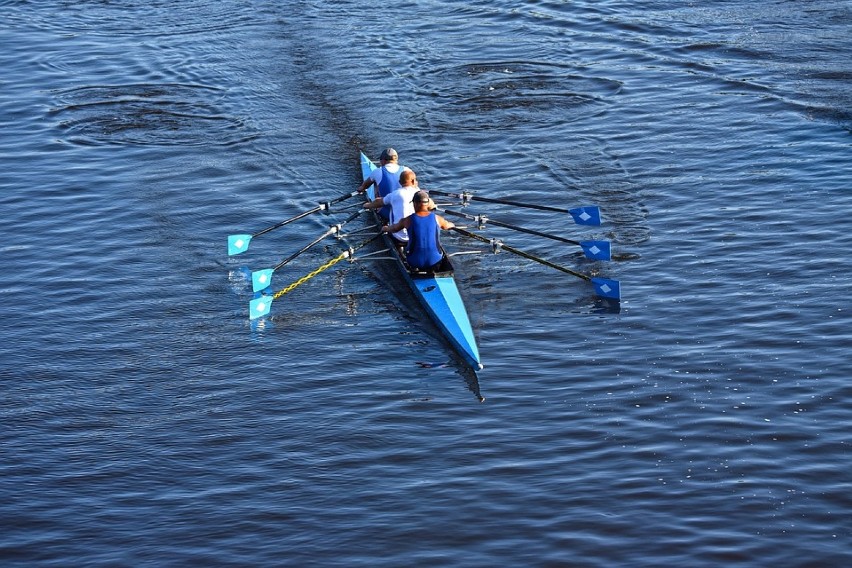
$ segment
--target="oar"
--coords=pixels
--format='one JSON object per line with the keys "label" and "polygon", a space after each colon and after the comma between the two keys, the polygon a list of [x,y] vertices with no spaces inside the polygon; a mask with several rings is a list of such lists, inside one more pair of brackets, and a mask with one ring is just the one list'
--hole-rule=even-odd
{"label": "oar", "polygon": [[570,209],[565,209],[541,205],[521,203],[507,200],[475,196],[467,192],[461,194],[444,192],[436,190],[426,190],[431,194],[446,196],[461,199],[465,201],[471,200],[540,210],[564,213],[569,213],[573,218],[575,223],[581,225],[586,225],[597,226],[601,225],[601,219],[600,208],[597,206],[586,206]]}
{"label": "oar", "polygon": [[557,241],[579,246],[581,247],[586,257],[593,260],[603,260],[607,261],[611,260],[611,245],[609,241],[601,240],[596,240],[578,241],[569,239],[556,235],[549,234],[502,222],[488,217],[484,215],[472,215],[457,211],[437,209],[439,211],[451,215],[475,221],[483,227],[489,222],[495,225],[513,230],[546,238]]}
{"label": "oar", "polygon": [[321,203],[317,206],[300,214],[264,229],[253,234],[236,234],[228,236],[228,255],[234,255],[239,254],[244,252],[248,249],[251,239],[320,211],[328,210],[332,204],[338,203],[359,194],[358,190],[339,197],[327,202]]}
{"label": "oar", "polygon": [[250,319],[253,320],[267,315],[271,309],[272,301],[289,292],[342,260],[353,257],[355,252],[382,236],[382,233],[379,233],[355,247],[342,252],[341,254],[322,265],[305,276],[297,280],[286,287],[276,292],[272,295],[263,295],[250,301],[249,311]]}
{"label": "oar", "polygon": [[620,283],[616,280],[595,277],[591,277],[587,275],[556,264],[512,247],[458,227],[454,227],[453,230],[467,237],[491,244],[492,246],[499,245],[499,248],[504,249],[517,255],[544,265],[580,278],[593,284],[596,294],[601,297],[616,300],[620,300]]}
{"label": "oar", "polygon": [[282,261],[272,268],[268,269],[264,269],[252,272],[252,287],[254,292],[258,292],[270,286],[273,273],[299,256],[327,237],[333,234],[338,233],[345,224],[359,216],[365,210],[362,209],[350,215],[346,220],[338,224],[330,226],[328,230],[313,241],[301,249]]}

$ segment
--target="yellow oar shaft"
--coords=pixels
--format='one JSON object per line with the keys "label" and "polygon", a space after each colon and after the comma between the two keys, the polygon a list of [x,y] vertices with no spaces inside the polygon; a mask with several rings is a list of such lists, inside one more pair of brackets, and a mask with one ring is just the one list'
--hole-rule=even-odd
{"label": "yellow oar shaft", "polygon": [[276,299],[291,291],[297,287],[311,279],[322,272],[333,266],[337,263],[349,256],[349,251],[344,251],[343,253],[296,281],[284,288],[278,291],[273,295],[273,299]]}

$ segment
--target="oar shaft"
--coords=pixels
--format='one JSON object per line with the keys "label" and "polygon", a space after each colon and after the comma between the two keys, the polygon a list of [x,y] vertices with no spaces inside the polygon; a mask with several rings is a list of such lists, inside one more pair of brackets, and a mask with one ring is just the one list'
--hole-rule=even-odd
{"label": "oar shaft", "polygon": [[571,244],[580,246],[580,242],[555,235],[549,234],[526,228],[502,222],[489,217],[471,215],[460,212],[448,210],[439,210],[444,213],[480,222],[484,225],[488,223],[520,232]]}
{"label": "oar shaft", "polygon": [[283,260],[275,266],[272,270],[275,271],[279,269],[293,260],[305,252],[330,235],[334,233],[335,229],[331,228],[328,230],[313,241],[298,251],[294,253],[287,258]]}
{"label": "oar shaft", "polygon": [[262,235],[273,230],[284,226],[290,223],[294,222],[312,214],[322,210],[323,206],[320,205],[298,215],[271,226],[253,234],[252,238]]}
{"label": "oar shaft", "polygon": [[345,224],[359,216],[364,210],[362,209],[351,215],[344,221],[336,225],[331,226],[328,230],[313,241],[298,251],[294,253],[289,257],[283,260],[271,270],[275,271],[287,264],[314,246],[327,237],[335,233]]}
{"label": "oar shaft", "polygon": [[[577,277],[590,282],[592,277],[556,264],[505,244],[501,243],[500,248],[522,257]],[[465,236],[491,244],[492,240],[472,232],[454,226],[453,230]]]}
{"label": "oar shaft", "polygon": [[253,238],[261,235],[273,230],[281,227],[317,212],[329,209],[332,204],[336,204],[359,194],[359,191],[354,191],[319,205],[307,211],[262,230],[252,235]]}
{"label": "oar shaft", "polygon": [[381,232],[364,241],[355,247],[350,248],[331,260],[295,282],[287,287],[276,292],[272,297],[276,299],[283,295],[332,266],[341,260],[352,257],[356,251],[366,246],[380,237]]}
{"label": "oar shaft", "polygon": [[501,199],[489,198],[471,195],[467,193],[461,194],[444,192],[437,190],[428,190],[430,194],[434,194],[462,199],[468,199],[472,200],[498,204],[509,205],[526,208],[548,211],[563,213],[570,213],[570,210],[542,205],[522,203]]}

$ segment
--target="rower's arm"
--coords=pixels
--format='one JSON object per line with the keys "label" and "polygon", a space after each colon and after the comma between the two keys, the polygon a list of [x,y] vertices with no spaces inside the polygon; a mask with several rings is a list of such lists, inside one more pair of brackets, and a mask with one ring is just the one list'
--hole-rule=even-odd
{"label": "rower's arm", "polygon": [[456,226],[452,222],[448,221],[441,216],[436,214],[436,219],[438,224],[441,229],[446,230],[451,229]]}
{"label": "rower's arm", "polygon": [[362,208],[369,209],[375,209],[383,207],[384,203],[381,195],[373,200],[364,204]]}
{"label": "rower's arm", "polygon": [[410,225],[410,217],[406,217],[392,225],[386,225],[382,228],[383,232],[390,233],[395,233],[403,229],[403,228],[407,229]]}
{"label": "rower's arm", "polygon": [[361,185],[357,188],[358,193],[362,193],[367,190],[366,189],[370,187],[371,185],[376,184],[376,181],[371,177],[369,177],[363,181]]}

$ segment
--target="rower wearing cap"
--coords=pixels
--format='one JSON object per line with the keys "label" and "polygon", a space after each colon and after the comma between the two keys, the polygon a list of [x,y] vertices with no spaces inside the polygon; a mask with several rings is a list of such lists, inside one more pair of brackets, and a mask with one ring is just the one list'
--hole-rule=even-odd
{"label": "rower wearing cap", "polygon": [[383,232],[395,232],[406,228],[408,235],[408,242],[406,246],[406,260],[411,267],[423,270],[435,270],[443,258],[443,250],[440,244],[439,233],[439,228],[446,230],[453,228],[454,224],[430,210],[432,202],[427,191],[419,190],[414,194],[413,201],[415,212],[396,223],[382,228]]}
{"label": "rower wearing cap", "polygon": [[[383,150],[379,159],[380,167],[372,171],[370,175],[358,188],[359,193],[367,190],[371,185],[375,185],[377,189],[376,197],[386,197],[400,186],[399,178],[402,172],[409,169],[398,164],[398,154],[396,150],[390,147]],[[389,206],[385,206],[381,209],[380,213],[385,220],[390,219],[391,209]]]}

